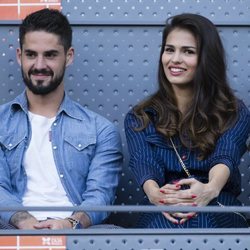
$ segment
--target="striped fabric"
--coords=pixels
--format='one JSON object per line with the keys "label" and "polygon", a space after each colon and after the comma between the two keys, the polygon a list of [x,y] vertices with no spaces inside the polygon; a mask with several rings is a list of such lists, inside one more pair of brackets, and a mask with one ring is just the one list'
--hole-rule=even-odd
{"label": "striped fabric", "polygon": [[[89,229],[121,229],[122,227],[112,224],[98,224],[96,225],[94,225],[87,228]],[[0,219],[0,230],[3,229],[18,229],[10,224],[7,224],[7,223]]]}
{"label": "striped fabric", "polygon": [[16,229],[16,227],[15,227],[10,224],[9,224],[4,221],[0,219],[0,229]]}
{"label": "striped fabric", "polygon": [[[240,159],[246,150],[246,142],[250,129],[250,113],[246,106],[241,102],[239,102],[239,116],[235,125],[221,136],[218,140],[214,151],[204,160],[200,161],[197,159],[198,151],[192,151],[182,146],[178,137],[174,137],[173,140],[182,159],[189,171],[194,177],[202,182],[207,182],[209,170],[215,165],[219,163],[226,164],[229,168],[231,173],[228,181],[218,198],[223,205],[242,205],[236,198],[240,193],[241,187],[241,179],[238,167]],[[125,118],[125,130],[130,156],[130,160],[129,167],[134,174],[137,181],[141,186],[147,179],[155,180],[161,186],[176,180],[187,177],[181,166],[169,141],[162,135],[157,132],[152,122],[143,131],[138,131],[133,128],[140,126],[140,122],[135,116],[131,110]],[[193,227],[207,228],[232,227],[246,227],[247,223],[242,217],[236,214],[222,213],[224,214],[201,213],[195,218],[190,220],[183,225],[175,225],[166,220],[160,213],[152,213],[148,214],[144,214],[140,220],[138,225],[139,227],[158,228]],[[153,122],[156,113],[152,110],[147,111]],[[210,205],[216,205],[213,200]]]}

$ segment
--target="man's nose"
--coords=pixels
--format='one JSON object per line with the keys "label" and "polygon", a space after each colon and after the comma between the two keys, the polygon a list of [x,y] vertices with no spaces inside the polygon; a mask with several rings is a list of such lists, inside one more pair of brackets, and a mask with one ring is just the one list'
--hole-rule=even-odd
{"label": "man's nose", "polygon": [[38,56],[36,59],[35,64],[34,65],[36,69],[42,69],[46,68],[46,61],[44,57],[42,56]]}

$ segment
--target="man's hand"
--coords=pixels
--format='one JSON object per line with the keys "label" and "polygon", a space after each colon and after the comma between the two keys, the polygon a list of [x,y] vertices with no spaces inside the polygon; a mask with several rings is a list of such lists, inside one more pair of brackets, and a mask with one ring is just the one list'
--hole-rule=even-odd
{"label": "man's hand", "polygon": [[64,219],[47,219],[49,220],[42,221],[35,224],[34,227],[36,229],[72,229],[72,225],[68,220]]}
{"label": "man's hand", "polygon": [[[36,229],[72,229],[72,223],[67,219],[47,219],[49,220],[42,221],[35,224],[34,227]],[[77,220],[79,220],[83,228],[86,228],[90,226],[91,224],[90,220],[86,213],[82,212],[75,212],[71,217]]]}
{"label": "man's hand", "polygon": [[18,212],[13,215],[10,220],[10,224],[11,224],[18,228],[19,229],[35,229],[34,225],[38,223],[38,220],[33,216],[27,212],[25,211],[20,211],[22,212]]}

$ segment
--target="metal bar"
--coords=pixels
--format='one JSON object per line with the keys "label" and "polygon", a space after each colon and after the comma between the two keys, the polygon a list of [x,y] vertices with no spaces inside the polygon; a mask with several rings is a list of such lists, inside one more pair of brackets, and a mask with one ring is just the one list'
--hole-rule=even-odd
{"label": "metal bar", "polygon": [[0,235],[59,235],[79,235],[86,236],[101,235],[99,236],[106,235],[135,235],[133,236],[140,235],[188,235],[186,234],[193,235],[241,235],[241,236],[250,234],[250,228],[237,228],[237,230],[234,228],[218,228],[202,229],[198,228],[188,229],[147,229],[138,229],[130,228],[112,229],[97,228],[93,229],[82,229],[72,230],[74,229],[54,230],[45,229],[39,230],[0,230]]}
{"label": "metal bar", "polygon": [[[82,27],[91,26],[149,26],[147,27],[154,26],[164,26],[165,24],[165,20],[163,21],[156,21],[128,20],[109,20],[103,19],[105,20],[70,20],[71,25],[74,26],[84,26]],[[250,22],[248,21],[244,21],[246,22],[234,20],[234,22],[218,21],[213,23],[217,26],[226,27],[248,27],[250,26]],[[21,21],[19,20],[0,20],[0,26],[16,26],[20,25]]]}
{"label": "metal bar", "polygon": [[235,212],[250,213],[250,206],[224,206],[226,207],[214,206],[197,207],[189,206],[163,206],[165,205],[157,206],[150,206],[128,205],[115,205],[113,206],[81,206],[69,207],[71,206],[63,207],[59,207],[55,206],[45,207],[29,206],[25,207],[21,206],[7,207],[0,207],[0,211],[57,211],[92,211],[99,212],[97,211],[118,212],[164,212],[162,211],[169,212],[177,212],[175,211],[184,212],[209,212],[207,213],[214,212]]}

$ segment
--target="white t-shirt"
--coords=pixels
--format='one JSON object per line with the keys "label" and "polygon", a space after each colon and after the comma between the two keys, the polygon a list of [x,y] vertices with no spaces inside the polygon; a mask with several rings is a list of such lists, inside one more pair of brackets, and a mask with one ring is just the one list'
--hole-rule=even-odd
{"label": "white t-shirt", "polygon": [[[66,193],[58,175],[53,156],[52,147],[50,137],[51,126],[55,118],[48,118],[29,112],[29,118],[31,123],[32,133],[31,140],[24,157],[23,163],[27,176],[27,187],[22,200],[24,206],[57,206],[61,207],[66,206],[73,206],[66,194]],[[37,211],[31,211],[29,212],[39,220],[43,220],[49,217],[52,218],[64,218],[69,216],[73,213],[70,211],[47,211],[43,212]]]}

